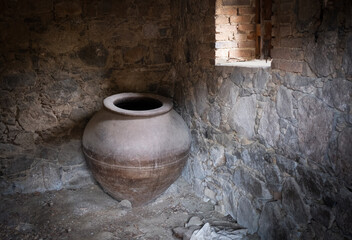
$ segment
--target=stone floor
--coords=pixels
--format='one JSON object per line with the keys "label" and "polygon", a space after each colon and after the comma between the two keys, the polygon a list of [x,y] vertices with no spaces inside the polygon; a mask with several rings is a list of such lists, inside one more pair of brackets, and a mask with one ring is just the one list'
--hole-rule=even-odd
{"label": "stone floor", "polygon": [[[246,231],[230,218],[215,212],[212,204],[204,202],[195,196],[187,183],[181,177],[160,197],[154,202],[143,207],[131,208],[128,201],[118,202],[106,194],[96,185],[78,190],[69,190],[21,195],[11,195],[1,196],[0,209],[0,239],[83,239],[87,240],[130,239],[189,239],[194,229],[201,228],[203,224],[208,223],[212,226],[213,234],[211,239],[220,239],[219,234],[224,233],[222,239],[256,239],[256,236],[247,236]],[[226,234],[226,229],[230,228],[234,234],[237,230],[237,235]],[[195,237],[191,239],[205,239],[201,236]],[[219,232],[218,236],[214,231]],[[184,226],[188,223],[187,228]]]}

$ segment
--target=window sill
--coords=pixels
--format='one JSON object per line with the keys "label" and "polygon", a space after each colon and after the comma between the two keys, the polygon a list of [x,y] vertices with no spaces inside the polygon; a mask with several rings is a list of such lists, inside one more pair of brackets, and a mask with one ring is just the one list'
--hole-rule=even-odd
{"label": "window sill", "polygon": [[215,63],[216,66],[225,66],[238,67],[255,68],[270,68],[271,66],[271,60],[250,60],[252,61],[235,62],[219,63]]}

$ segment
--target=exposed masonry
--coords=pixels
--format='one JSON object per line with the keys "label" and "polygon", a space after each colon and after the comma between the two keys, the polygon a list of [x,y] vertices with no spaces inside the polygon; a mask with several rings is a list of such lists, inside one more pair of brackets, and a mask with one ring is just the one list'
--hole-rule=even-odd
{"label": "exposed masonry", "polygon": [[[352,162],[352,154],[350,146],[352,145],[352,81],[351,55],[352,35],[351,3],[344,1],[335,2],[310,0],[306,1],[280,0],[273,3],[274,31],[272,68],[213,67],[210,61],[199,61],[196,57],[189,62],[180,60],[175,67],[182,80],[177,83],[175,90],[177,103],[183,117],[192,129],[193,142],[191,154],[184,175],[194,186],[195,191],[207,201],[211,201],[219,211],[230,215],[251,232],[257,232],[262,239],[340,239],[352,237],[352,219],[348,213],[352,211]],[[214,10],[209,6],[208,11],[198,8],[197,4],[189,12],[179,14],[179,21],[191,20],[204,24],[200,26],[185,25],[183,31],[178,31],[179,37],[176,45],[185,46],[184,52],[190,52],[190,56],[203,56],[202,48],[194,46],[188,46],[179,42],[191,43],[197,40],[195,32],[201,33],[212,27],[208,20]],[[196,19],[190,16],[192,12],[199,12]],[[207,44],[205,39],[196,45],[200,46]]]}
{"label": "exposed masonry", "polygon": [[256,44],[255,37],[255,30],[256,26],[255,19],[255,6],[254,8],[255,1],[253,0],[237,1],[239,0],[231,1],[216,0],[215,21],[216,30],[215,41],[216,39],[215,50],[216,64],[222,64],[237,61],[250,60],[255,58],[255,48]]}
{"label": "exposed masonry", "polygon": [[17,3],[5,1],[1,6],[0,27],[5,34],[0,35],[1,51],[0,57],[1,75],[0,155],[1,173],[0,189],[2,193],[44,191],[65,188],[76,188],[93,183],[81,153],[81,134],[86,122],[101,106],[102,99],[113,93],[126,91],[151,92],[173,97],[177,108],[191,129],[193,142],[189,161],[183,174],[193,186],[195,191],[207,201],[211,201],[219,212],[230,215],[251,232],[256,232],[264,239],[340,239],[352,237],[352,192],[352,165],[351,161],[352,127],[351,97],[352,93],[352,9],[350,1],[290,0],[277,0],[273,2],[273,14],[274,34],[272,54],[272,68],[214,67],[215,53],[215,0],[146,1],[128,0],[118,2],[105,0],[85,2],[77,1],[22,1]]}
{"label": "exposed masonry", "polygon": [[0,37],[1,50],[0,59],[0,102],[1,106],[0,123],[0,144],[1,188],[4,193],[54,190],[64,188],[78,188],[93,181],[86,167],[81,151],[81,141],[82,131],[89,118],[102,107],[102,100],[109,95],[124,91],[141,92],[152,92],[172,97],[175,74],[171,67],[172,41],[170,1],[58,1],[48,0],[30,1],[22,0],[17,2],[5,1],[0,4],[0,28],[2,33]]}

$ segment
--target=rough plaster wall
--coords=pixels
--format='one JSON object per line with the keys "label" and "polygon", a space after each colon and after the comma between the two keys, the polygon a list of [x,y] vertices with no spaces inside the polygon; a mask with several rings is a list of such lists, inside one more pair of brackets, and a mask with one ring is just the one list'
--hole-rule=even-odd
{"label": "rough plaster wall", "polygon": [[75,188],[93,182],[86,168],[80,148],[82,131],[85,125],[94,112],[101,108],[103,98],[116,93],[125,91],[154,92],[168,96],[173,96],[174,73],[171,67],[171,48],[170,1],[143,1],[135,0],[113,1],[109,0],[89,1],[19,0],[21,1],[0,1],[0,131],[0,187],[2,193],[43,191],[64,188]]}
{"label": "rough plaster wall", "polygon": [[[264,239],[341,239],[352,237],[351,214],[352,209],[351,162],[352,124],[351,120],[352,88],[350,66],[351,58],[351,2],[341,0],[324,7],[322,1],[303,1],[279,0],[274,2],[273,11],[279,28],[274,42],[273,57],[273,69],[226,67],[215,67],[204,53],[212,51],[215,39],[207,35],[209,28],[214,35],[214,1],[192,1],[181,0],[172,6],[179,29],[175,33],[174,48],[178,50],[174,60],[178,75],[175,96],[178,106],[192,133],[192,144],[191,155],[183,175],[193,184],[195,191],[207,201],[212,201],[218,210],[233,217],[252,232],[256,232]],[[312,6],[319,8],[314,11],[308,10]],[[212,46],[208,50],[200,46]],[[278,18],[280,12],[284,13]]]}

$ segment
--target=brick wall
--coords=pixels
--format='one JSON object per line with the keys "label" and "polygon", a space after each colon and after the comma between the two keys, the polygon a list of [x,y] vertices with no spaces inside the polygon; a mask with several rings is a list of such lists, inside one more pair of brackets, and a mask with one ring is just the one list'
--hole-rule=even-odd
{"label": "brick wall", "polygon": [[305,72],[307,75],[307,66],[304,60],[303,47],[304,43],[303,39],[303,35],[295,30],[296,18],[295,9],[296,5],[296,1],[292,0],[287,0],[285,1],[276,1],[276,4],[274,6],[274,14],[275,16],[273,20],[274,29],[273,29],[275,37],[272,42],[273,46],[272,50],[271,55],[273,59],[272,65],[273,69],[277,69],[285,71],[297,73],[301,73]]}
{"label": "brick wall", "polygon": [[216,30],[216,42],[215,46],[216,60],[216,64],[217,64],[254,59],[255,55],[255,12],[254,0],[216,0],[216,14],[215,18]]}

